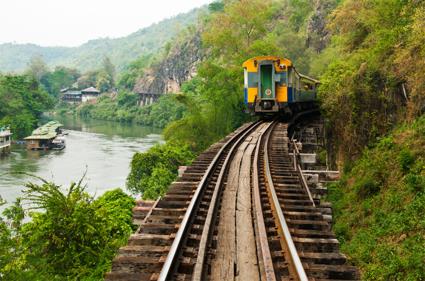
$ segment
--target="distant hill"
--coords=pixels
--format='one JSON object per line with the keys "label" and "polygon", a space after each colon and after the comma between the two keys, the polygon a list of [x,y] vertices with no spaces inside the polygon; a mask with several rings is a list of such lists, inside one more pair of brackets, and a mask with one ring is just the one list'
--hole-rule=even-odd
{"label": "distant hill", "polygon": [[61,65],[76,68],[81,71],[85,71],[95,69],[100,66],[103,56],[107,55],[120,71],[127,64],[143,54],[155,53],[161,48],[184,28],[191,24],[195,23],[199,15],[206,8],[198,8],[186,13],[180,14],[172,18],[167,19],[140,30],[125,37],[113,39],[107,38],[92,40],[78,47],[43,47],[33,44],[16,44],[10,43],[0,44],[0,72],[19,72],[25,69],[29,60],[34,56],[40,55],[50,67]]}

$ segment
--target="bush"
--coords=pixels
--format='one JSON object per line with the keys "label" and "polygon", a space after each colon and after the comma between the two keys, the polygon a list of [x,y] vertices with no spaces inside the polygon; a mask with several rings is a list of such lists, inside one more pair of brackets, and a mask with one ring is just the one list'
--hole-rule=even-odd
{"label": "bush", "polygon": [[155,199],[159,196],[164,195],[170,183],[176,178],[178,169],[179,166],[191,164],[190,163],[194,156],[188,146],[180,143],[168,143],[161,145],[157,145],[153,147],[146,152],[142,153],[136,153],[133,157],[131,164],[131,170],[127,180],[127,188],[134,193],[141,193],[144,199]]}
{"label": "bush", "polygon": [[401,168],[403,172],[407,172],[411,167],[415,160],[414,156],[410,150],[406,148],[405,148],[401,150],[398,157],[398,160],[400,164]]}
{"label": "bush", "polygon": [[421,192],[425,191],[425,177],[421,175],[411,174],[410,172],[405,178],[405,182],[408,188],[413,192]]}
{"label": "bush", "polygon": [[[30,183],[26,184],[25,197],[32,209],[42,211],[30,213],[31,221],[23,223],[23,210],[18,201],[11,209],[5,211],[9,224],[0,224],[8,230],[9,239],[6,252],[11,253],[5,263],[0,262],[0,275],[3,280],[103,280],[103,276],[110,268],[112,259],[115,255],[117,249],[126,243],[129,235],[133,232],[132,217],[132,209],[134,205],[134,200],[119,189],[107,192],[96,200],[84,192],[84,187],[79,183],[74,183],[65,191],[53,183],[44,181],[41,185]],[[2,239],[1,251],[7,241]],[[2,232],[0,238],[4,237]]]}
{"label": "bush", "polygon": [[356,183],[353,187],[357,194],[358,198],[363,199],[376,195],[380,190],[380,184],[375,180],[371,178],[367,177],[362,179],[357,182]]}

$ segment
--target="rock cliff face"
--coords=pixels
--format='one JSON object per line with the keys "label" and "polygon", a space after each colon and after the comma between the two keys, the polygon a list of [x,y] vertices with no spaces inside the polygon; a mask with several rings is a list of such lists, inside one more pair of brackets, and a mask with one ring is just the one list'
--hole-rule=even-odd
{"label": "rock cliff face", "polygon": [[138,80],[134,88],[134,92],[139,93],[147,93],[159,95],[179,92],[182,84],[196,75],[196,69],[202,58],[201,43],[201,36],[199,31],[198,31],[174,43],[165,58],[145,72],[144,76]]}
{"label": "rock cliff face", "polygon": [[313,48],[315,51],[320,52],[326,47],[329,42],[330,38],[330,34],[326,28],[327,22],[327,18],[331,12],[337,6],[336,1],[330,0],[314,0],[314,10],[312,15],[308,22],[307,29],[307,35],[308,33],[307,42],[307,46]]}

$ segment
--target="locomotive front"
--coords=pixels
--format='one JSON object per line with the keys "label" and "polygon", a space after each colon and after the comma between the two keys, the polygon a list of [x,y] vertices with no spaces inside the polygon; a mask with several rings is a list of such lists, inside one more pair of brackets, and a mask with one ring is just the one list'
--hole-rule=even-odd
{"label": "locomotive front", "polygon": [[292,62],[287,59],[273,56],[263,56],[261,57],[256,57],[246,61],[243,65],[244,69],[245,84],[244,87],[245,102],[247,105],[249,110],[258,113],[273,114],[283,110],[288,101],[288,69],[292,66]]}
{"label": "locomotive front", "polygon": [[274,56],[258,56],[250,59],[243,63],[244,73],[244,99],[249,111],[259,115],[274,115],[278,113],[291,116],[294,112],[301,111],[316,105],[316,97],[317,93],[316,89],[320,82],[310,77],[298,73],[294,67],[291,61],[285,58]]}

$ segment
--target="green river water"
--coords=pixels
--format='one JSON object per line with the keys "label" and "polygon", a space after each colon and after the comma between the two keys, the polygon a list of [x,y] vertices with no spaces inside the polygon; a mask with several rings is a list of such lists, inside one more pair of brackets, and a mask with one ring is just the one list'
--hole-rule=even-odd
{"label": "green river water", "polygon": [[61,151],[27,151],[23,145],[13,145],[11,154],[0,159],[0,196],[10,203],[20,196],[25,183],[29,181],[38,181],[25,173],[37,176],[67,187],[71,181],[79,181],[86,172],[84,182],[87,186],[87,191],[93,195],[100,195],[106,191],[118,187],[125,188],[125,183],[129,170],[129,165],[134,152],[145,151],[155,144],[161,141],[160,130],[133,124],[126,124],[96,120],[86,120],[70,117],[55,117],[54,119],[64,124],[65,132],[69,133],[66,137],[66,148]]}

